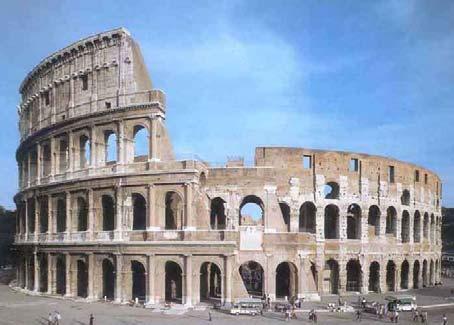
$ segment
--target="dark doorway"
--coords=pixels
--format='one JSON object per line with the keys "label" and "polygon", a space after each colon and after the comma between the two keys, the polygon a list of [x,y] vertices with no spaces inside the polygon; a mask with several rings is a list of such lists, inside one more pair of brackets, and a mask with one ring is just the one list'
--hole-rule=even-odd
{"label": "dark doorway", "polygon": [[298,291],[297,289],[298,285],[298,280],[297,269],[295,265],[291,263],[287,262],[283,262],[278,265],[276,269],[276,297],[281,298],[285,297],[290,298],[297,295]]}
{"label": "dark doorway", "polygon": [[78,259],[77,264],[77,296],[84,298],[88,297],[88,271],[87,264],[83,261]]}
{"label": "dark doorway", "polygon": [[245,287],[249,295],[258,297],[262,297],[263,293],[263,280],[264,274],[262,266],[258,263],[254,261],[249,261],[244,263],[240,266],[239,271],[243,281]]}
{"label": "dark doorway", "polygon": [[380,290],[380,266],[378,262],[375,261],[370,264],[369,273],[369,283],[368,290],[374,292],[379,292]]}
{"label": "dark doorway", "polygon": [[109,300],[113,300],[114,298],[115,284],[115,269],[113,263],[108,259],[104,259],[102,263],[103,281],[103,297],[105,297]]}
{"label": "dark doorway", "polygon": [[221,288],[222,282],[221,272],[219,268],[215,263],[206,262],[202,264],[200,272],[200,297],[201,301],[208,301],[211,299],[219,299],[223,293]]}
{"label": "dark doorway", "polygon": [[180,266],[176,263],[172,261],[168,261],[165,265],[165,301],[171,301],[179,303],[182,303],[182,270]]}
{"label": "dark doorway", "polygon": [[143,264],[137,261],[132,261],[131,263],[132,281],[132,298],[134,301],[137,297],[140,302],[144,302],[146,298],[146,273]]}

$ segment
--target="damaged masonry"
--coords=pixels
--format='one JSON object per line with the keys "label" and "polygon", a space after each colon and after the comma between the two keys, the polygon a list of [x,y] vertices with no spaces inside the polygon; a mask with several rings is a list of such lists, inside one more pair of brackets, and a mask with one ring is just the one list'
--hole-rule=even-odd
{"label": "damaged masonry", "polygon": [[[438,176],[425,168],[388,158],[356,153],[277,147],[260,147],[255,149],[255,164],[247,167],[241,159],[230,159],[224,167],[214,167],[201,160],[176,160],[165,124],[166,108],[164,92],[153,88],[138,45],[125,29],[117,29],[85,38],[47,57],[28,74],[20,87],[21,103],[18,108],[21,140],[16,156],[19,170],[19,191],[15,198],[18,214],[15,244],[18,261],[17,277],[19,286],[36,294],[84,298],[88,300],[105,299],[120,303],[136,299],[144,304],[157,304],[169,301],[190,306],[203,302],[229,303],[241,297],[269,295],[272,300],[298,296],[316,300],[323,294],[353,292],[388,292],[433,285],[440,281],[441,229],[441,182]],[[145,150],[138,143],[147,143]]]}

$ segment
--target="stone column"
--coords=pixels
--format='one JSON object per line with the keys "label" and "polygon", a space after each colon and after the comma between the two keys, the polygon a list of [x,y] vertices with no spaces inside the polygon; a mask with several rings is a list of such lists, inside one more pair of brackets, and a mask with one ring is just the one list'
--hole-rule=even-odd
{"label": "stone column", "polygon": [[70,174],[69,177],[71,177],[71,173],[73,172],[74,168],[74,148],[73,133],[74,132],[70,131],[68,133],[68,163],[67,170]]}
{"label": "stone column", "polygon": [[47,274],[48,279],[47,282],[47,294],[52,294],[54,293],[53,288],[53,257],[51,253],[47,253],[47,269],[48,267]]}
{"label": "stone column", "polygon": [[150,123],[151,127],[150,128],[150,139],[149,143],[150,147],[149,152],[151,160],[159,160],[158,154],[157,141],[157,121],[155,118],[151,118]]}
{"label": "stone column", "polygon": [[47,231],[48,235],[54,232],[53,223],[53,210],[52,197],[51,195],[47,195],[48,205],[48,227]]}
{"label": "stone column", "polygon": [[94,299],[94,295],[95,269],[95,263],[94,254],[92,253],[88,253],[88,295],[87,299],[92,300]]}
{"label": "stone column", "polygon": [[408,289],[413,289],[413,275],[414,261],[412,260],[408,260],[409,265],[408,274]]}
{"label": "stone column", "polygon": [[154,304],[156,303],[155,282],[155,258],[154,254],[151,254],[147,255],[147,282],[146,293],[147,297],[146,300],[146,304]]}
{"label": "stone column", "polygon": [[49,145],[50,149],[50,165],[51,163],[50,170],[49,178],[52,182],[54,178],[55,173],[56,175],[56,170],[55,143],[55,138],[51,136]]}
{"label": "stone column", "polygon": [[115,229],[114,236],[116,240],[122,240],[122,207],[121,203],[123,195],[123,190],[121,186],[119,186],[115,188],[115,206],[116,204],[115,213]]}
{"label": "stone column", "polygon": [[34,262],[34,291],[37,292],[39,291],[39,262],[36,250],[33,254]]}
{"label": "stone column", "polygon": [[122,272],[123,274],[122,266],[122,255],[117,253],[118,254],[115,254],[115,291],[114,296],[115,294],[115,302],[120,303],[122,300]]}
{"label": "stone column", "polygon": [[274,254],[267,253],[266,256],[266,261],[264,279],[264,288],[263,288],[265,293],[269,294],[270,297],[272,301],[274,301],[276,297],[275,293],[276,293],[275,272],[275,271],[271,266],[273,255]]}
{"label": "stone column", "polygon": [[146,229],[149,230],[156,229],[158,225],[156,223],[154,219],[155,211],[155,188],[153,184],[149,184],[147,188],[147,195],[148,193],[147,199],[147,203],[148,207],[147,211],[148,213],[146,223]]}
{"label": "stone column", "polygon": [[231,304],[232,302],[232,262],[233,256],[231,255],[224,255],[224,264],[225,272],[224,276],[225,280],[225,285],[223,286],[225,294],[224,299],[224,303],[227,304]]}
{"label": "stone column", "polygon": [[118,156],[117,154],[118,161],[117,159],[117,164],[123,164],[125,161],[125,157],[124,130],[124,126],[123,121],[117,121],[117,128],[118,132],[117,143],[117,150]]}
{"label": "stone column", "polygon": [[70,297],[71,295],[71,256],[69,253],[65,253],[65,281],[66,285],[65,294],[66,297]]}
{"label": "stone column", "polygon": [[363,259],[363,260],[360,265],[361,265],[361,289],[360,289],[362,294],[367,294],[368,292],[368,288],[369,274],[370,270],[369,268],[370,262],[366,260]]}
{"label": "stone column", "polygon": [[41,162],[42,156],[41,151],[41,145],[38,141],[36,150],[37,150],[36,176],[36,184],[39,186],[42,173],[42,169],[41,171],[42,166]]}
{"label": "stone column", "polygon": [[93,241],[94,237],[93,238],[94,230],[94,206],[93,189],[89,188],[87,192],[88,200],[88,226],[87,224],[88,232],[88,239]]}
{"label": "stone column", "polygon": [[27,168],[28,170],[27,177],[28,175],[27,180],[27,186],[30,187],[31,183],[31,157],[30,159],[31,154],[30,151],[27,155]]}
{"label": "stone column", "polygon": [[28,209],[28,204],[27,199],[25,199],[24,204],[25,214],[24,212],[25,222],[25,240],[28,240],[29,234],[29,221],[28,214],[29,216]]}
{"label": "stone column", "polygon": [[185,229],[188,230],[194,230],[192,216],[192,184],[190,183],[185,183]]}
{"label": "stone column", "polygon": [[347,280],[347,279],[346,260],[340,260],[338,261],[339,265],[339,293],[342,294],[346,292]]}
{"label": "stone column", "polygon": [[40,230],[40,209],[38,197],[36,194],[34,198],[35,212],[35,234],[35,241],[38,241],[38,235],[41,231]]}
{"label": "stone column", "polygon": [[72,230],[71,218],[71,211],[72,213],[71,204],[71,194],[68,190],[65,194],[66,206],[66,228],[67,240],[69,240],[69,234],[70,234]]}
{"label": "stone column", "polygon": [[96,168],[97,164],[96,155],[96,130],[94,125],[93,124],[90,128],[90,160],[89,165],[90,163],[90,168]]}
{"label": "stone column", "polygon": [[192,255],[189,254],[184,256],[184,268],[185,266],[184,275],[184,291],[183,300],[185,305],[189,307],[190,306],[192,306]]}

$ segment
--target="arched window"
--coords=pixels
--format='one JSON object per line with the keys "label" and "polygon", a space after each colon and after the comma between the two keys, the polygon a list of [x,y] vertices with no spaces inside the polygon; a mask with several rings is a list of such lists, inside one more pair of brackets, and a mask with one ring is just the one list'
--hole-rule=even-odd
{"label": "arched window", "polygon": [[171,191],[166,193],[165,200],[165,229],[172,230],[181,229],[183,225],[182,223],[183,219],[183,205],[182,200],[179,194],[175,192]]}
{"label": "arched window", "polygon": [[419,211],[417,209],[414,214],[414,220],[413,231],[414,241],[415,243],[419,243],[421,238],[421,216]]}
{"label": "arched window", "polygon": [[423,229],[423,238],[427,240],[428,239],[429,229],[429,216],[427,212],[425,214],[424,212]]}
{"label": "arched window", "polygon": [[325,207],[324,222],[324,231],[325,239],[338,239],[339,237],[339,210],[337,206],[332,204],[329,205]]}
{"label": "arched window", "polygon": [[146,273],[144,265],[141,262],[133,260],[131,262],[132,284],[132,298],[133,300],[137,299],[142,302],[145,301],[146,295]]}
{"label": "arched window", "polygon": [[347,216],[347,239],[360,239],[361,237],[361,208],[356,204],[352,204],[348,207]]}
{"label": "arched window", "polygon": [[401,266],[401,280],[400,287],[403,289],[408,289],[409,281],[409,264],[407,260],[404,260]]}
{"label": "arched window", "polygon": [[396,266],[394,262],[390,260],[389,262],[388,260],[386,271],[386,280],[387,290],[390,291],[395,291],[396,289]]}
{"label": "arched window", "polygon": [[279,205],[281,212],[284,224],[285,224],[285,231],[289,232],[290,230],[290,208],[287,203],[281,202],[280,201]]}
{"label": "arched window", "polygon": [[146,217],[147,213],[146,202],[145,198],[140,194],[136,193],[132,193],[133,213],[133,230],[145,230],[146,228]]}
{"label": "arched window", "polygon": [[339,193],[340,191],[339,184],[335,182],[329,182],[324,186],[323,191],[323,192],[325,199],[339,199]]}
{"label": "arched window", "polygon": [[246,288],[248,294],[252,296],[260,297],[263,295],[264,279],[264,271],[262,266],[258,263],[254,261],[249,261],[244,263],[240,266],[239,270],[243,283]]}
{"label": "arched window", "polygon": [[66,200],[63,198],[59,198],[57,201],[57,232],[62,232],[66,231]]}
{"label": "arched window", "polygon": [[143,160],[147,158],[149,153],[149,139],[148,130],[144,127],[141,125],[136,125],[134,128],[134,160]]}
{"label": "arched window", "polygon": [[386,234],[390,234],[394,236],[396,236],[397,226],[397,213],[395,208],[391,206],[392,207],[388,207],[387,211],[386,224]]}
{"label": "arched window", "polygon": [[316,208],[314,204],[314,203],[308,201],[308,202],[303,203],[300,208],[299,215],[299,231],[302,232],[315,233],[316,231]]}
{"label": "arched window", "polygon": [[404,210],[402,214],[401,233],[401,239],[403,243],[406,243],[410,241],[410,216],[407,210]]}
{"label": "arched window", "polygon": [[112,131],[105,131],[104,135],[105,143],[105,159],[106,163],[110,163],[118,161],[117,160],[117,138],[116,134]]}
{"label": "arched window", "polygon": [[369,227],[373,227],[373,233],[375,236],[379,236],[380,232],[380,217],[381,213],[379,208],[375,205],[371,205],[373,206],[370,206],[368,216],[368,223]]}
{"label": "arched window", "polygon": [[334,294],[338,294],[340,282],[339,281],[339,265],[337,261],[333,259],[329,259],[325,264],[324,270],[324,274],[328,273],[326,277],[324,275],[324,281],[328,281],[327,285],[329,288],[329,293]]}
{"label": "arched window", "polygon": [[380,264],[376,261],[375,261],[370,264],[369,271],[369,281],[368,290],[374,292],[379,292],[380,290]]}
{"label": "arched window", "polygon": [[103,220],[102,218],[103,231],[110,231],[114,230],[115,224],[115,206],[114,199],[109,195],[103,195],[102,198],[102,202]]}
{"label": "arched window", "polygon": [[88,227],[88,206],[85,199],[82,197],[78,197],[77,200],[77,230],[80,231],[87,231]]}
{"label": "arched window", "polygon": [[90,142],[89,138],[85,135],[82,135],[79,140],[79,156],[80,162],[79,162],[81,170],[82,169],[88,167],[90,162],[90,154],[91,156],[90,147]]}
{"label": "arched window", "polygon": [[359,292],[361,288],[361,266],[358,260],[350,260],[347,264],[347,279],[346,290],[348,291]]}
{"label": "arched window", "polygon": [[182,270],[180,266],[176,263],[172,261],[168,261],[165,265],[165,301],[173,301],[178,303],[182,303]]}
{"label": "arched window", "polygon": [[240,225],[254,226],[263,225],[264,209],[264,205],[261,199],[254,195],[249,195],[244,198],[240,206]]}
{"label": "arched window", "polygon": [[40,219],[40,232],[43,233],[47,232],[48,230],[48,218],[49,214],[48,207],[48,201],[47,197],[40,197],[39,202],[39,207],[40,211],[39,215]]}
{"label": "arched window", "polygon": [[402,205],[406,205],[406,206],[410,205],[410,192],[406,189],[404,190],[403,191],[401,197],[401,203]]}
{"label": "arched window", "polygon": [[225,203],[225,202],[222,198],[218,197],[211,199],[210,218],[210,225],[212,229],[225,229],[226,227]]}

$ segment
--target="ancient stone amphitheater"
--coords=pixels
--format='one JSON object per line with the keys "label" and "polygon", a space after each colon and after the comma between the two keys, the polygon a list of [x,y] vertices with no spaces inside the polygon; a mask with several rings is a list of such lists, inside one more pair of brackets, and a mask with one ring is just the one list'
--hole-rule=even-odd
{"label": "ancient stone amphitheater", "polygon": [[[260,147],[255,149],[255,163],[247,167],[241,159],[231,159],[221,168],[198,159],[176,160],[165,124],[166,105],[164,92],[153,88],[138,45],[125,29],[116,29],[83,39],[47,57],[28,74],[20,87],[21,102],[18,107],[20,139],[17,155],[20,189],[15,198],[18,211],[17,233],[15,243],[18,261],[17,285],[29,293],[54,296],[79,297],[89,300],[106,299],[119,303],[138,299],[139,303],[154,304],[170,301],[190,306],[204,302],[229,303],[241,297],[269,295],[272,300],[299,297],[318,299],[320,295],[396,291],[433,285],[440,280],[441,181],[437,175],[422,167],[388,158],[356,153],[280,147]],[[260,212],[258,217],[244,212],[246,206],[254,206]]]}

